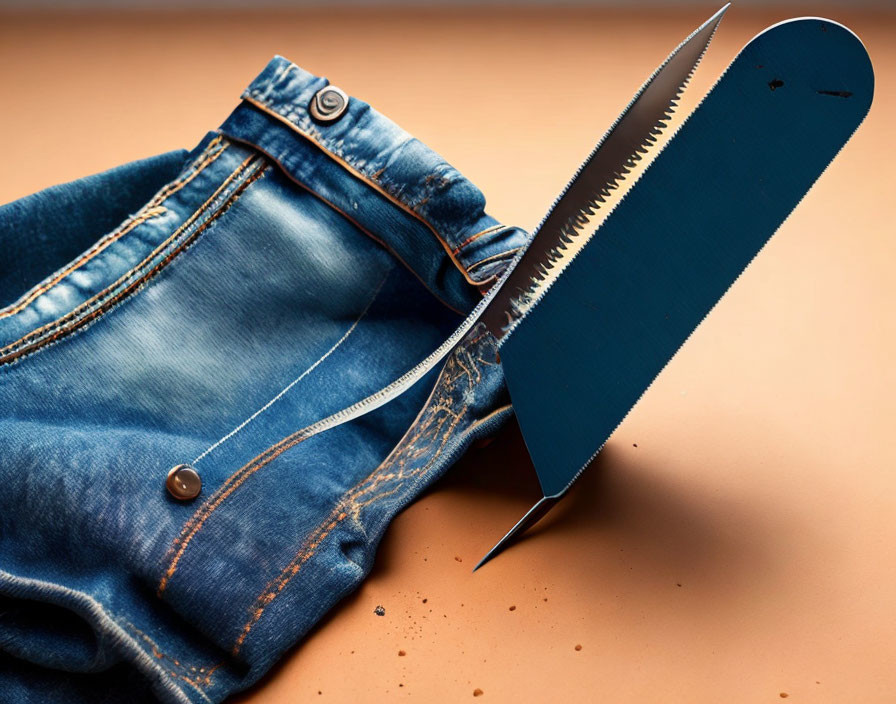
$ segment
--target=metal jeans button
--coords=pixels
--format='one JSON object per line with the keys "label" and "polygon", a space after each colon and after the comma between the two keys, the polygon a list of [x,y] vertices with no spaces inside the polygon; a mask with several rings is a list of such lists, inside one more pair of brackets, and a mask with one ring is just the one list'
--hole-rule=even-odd
{"label": "metal jeans button", "polygon": [[174,467],[169,471],[166,481],[166,488],[173,497],[179,500],[190,500],[198,496],[201,490],[201,478],[194,468],[189,465],[183,464]]}
{"label": "metal jeans button", "polygon": [[330,123],[339,119],[344,113],[348,106],[349,98],[345,92],[338,88],[332,85],[324,88],[317,92],[312,99],[309,108],[309,113],[314,120],[320,123]]}

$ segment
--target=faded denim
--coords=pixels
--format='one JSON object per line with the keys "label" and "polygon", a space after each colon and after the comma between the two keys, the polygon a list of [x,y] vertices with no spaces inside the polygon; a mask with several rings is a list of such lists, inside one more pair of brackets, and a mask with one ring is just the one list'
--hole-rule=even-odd
{"label": "faded denim", "polygon": [[[310,99],[327,82],[278,57],[254,80],[229,118],[190,152],[173,152],[38,193],[0,209],[0,442],[0,702],[216,702],[254,682],[370,571],[378,542],[392,517],[449,467],[476,437],[492,433],[510,412],[493,338],[477,327],[443,365],[401,396],[368,415],[301,441],[297,431],[381,388],[423,359],[451,333],[524,242],[524,233],[488,217],[481,193],[444,160],[357,98],[334,124],[317,125],[306,112]],[[164,490],[171,466],[192,463],[203,479],[202,493],[192,502],[178,502]]]}

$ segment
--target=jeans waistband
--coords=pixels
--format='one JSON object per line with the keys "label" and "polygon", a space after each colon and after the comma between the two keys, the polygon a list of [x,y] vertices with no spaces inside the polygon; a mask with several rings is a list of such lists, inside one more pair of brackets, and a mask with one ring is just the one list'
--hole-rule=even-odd
{"label": "jeans waistband", "polygon": [[242,102],[221,127],[221,132],[234,139],[252,144],[273,159],[292,179],[324,200],[397,255],[440,299],[462,312],[470,309],[526,239],[521,229],[505,226],[485,213],[485,200],[481,192],[444,159],[366,103],[352,96],[343,115],[326,125],[312,119],[309,106],[316,94],[330,83],[324,78],[314,76],[280,56],[274,58],[242,95]]}

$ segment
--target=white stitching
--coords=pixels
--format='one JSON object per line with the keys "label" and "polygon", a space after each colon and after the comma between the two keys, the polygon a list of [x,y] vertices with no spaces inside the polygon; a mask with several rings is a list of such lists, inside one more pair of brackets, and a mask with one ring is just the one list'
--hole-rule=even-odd
{"label": "white stitching", "polygon": [[281,398],[300,381],[313,371],[346,341],[366,315],[381,291],[391,271],[391,267],[383,277],[366,306],[357,318],[340,339],[335,342],[322,356],[285,387],[269,401],[226,435],[209,447],[190,463],[194,466],[214,450],[236,434]]}

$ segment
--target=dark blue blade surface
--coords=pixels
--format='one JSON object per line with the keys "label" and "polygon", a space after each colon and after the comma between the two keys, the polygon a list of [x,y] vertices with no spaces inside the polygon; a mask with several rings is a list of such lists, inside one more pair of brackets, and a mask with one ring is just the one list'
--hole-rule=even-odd
{"label": "dark blue blade surface", "polygon": [[874,77],[866,51],[857,37],[839,24],[815,18],[792,20],[766,30],[747,45],[705,99],[575,259],[501,346],[501,358],[514,407],[546,497],[562,493],[600,448],[668,361],[794,208],[863,119],[871,103]]}

